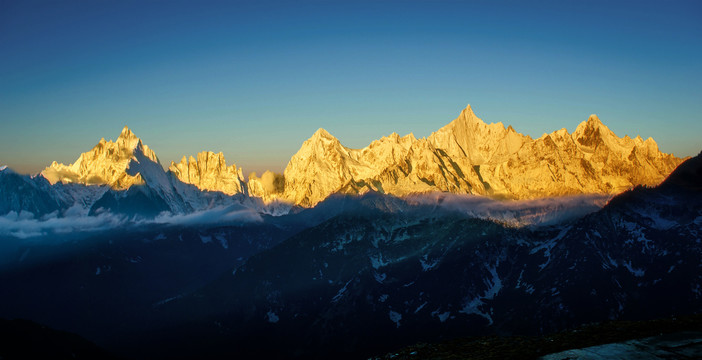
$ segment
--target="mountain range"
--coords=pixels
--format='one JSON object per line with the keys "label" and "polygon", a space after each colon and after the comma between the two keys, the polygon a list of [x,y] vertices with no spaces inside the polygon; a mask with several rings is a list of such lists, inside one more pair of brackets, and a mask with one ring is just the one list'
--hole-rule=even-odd
{"label": "mountain range", "polygon": [[126,127],[115,141],[102,140],[70,165],[53,163],[38,175],[27,176],[0,166],[0,318],[20,318],[79,335],[125,359],[240,358],[358,359],[379,355],[412,344],[447,340],[462,336],[509,335],[540,336],[590,323],[614,320],[634,321],[681,316],[702,312],[702,154],[684,160],[661,152],[653,140],[616,136],[593,114],[571,134],[564,129],[533,139],[499,123],[486,125],[468,107],[452,122],[425,138],[390,134],[361,149],[349,149],[322,128],[303,144],[281,175],[271,172],[245,179],[241,168],[226,162],[222,153],[203,152],[164,168],[153,150]]}
{"label": "mountain range", "polygon": [[203,152],[172,164],[165,171],[154,151],[125,126],[115,142],[102,139],[93,149],[80,155],[74,163],[67,165],[54,162],[36,176],[9,175],[9,170],[4,170],[0,186],[11,187],[21,183],[28,185],[23,191],[38,193],[29,198],[7,188],[0,214],[22,211],[38,215],[77,207],[90,214],[107,211],[152,217],[164,211],[179,214],[236,203],[265,212],[286,212],[293,206],[312,207],[333,194],[363,194],[371,191],[396,196],[437,192],[480,195],[501,199],[526,199],[579,194],[615,194],[638,185],[656,185],[684,160],[661,152],[653,139],[618,137],[593,114],[570,135],[565,128],[533,139],[499,123],[487,124],[475,115],[469,104],[455,120],[425,138],[417,139],[411,134],[401,137],[394,133],[373,142],[363,149],[351,149],[342,145],[339,140],[321,128],[292,156],[283,174],[268,173],[244,179],[242,168],[227,164],[222,153]]}

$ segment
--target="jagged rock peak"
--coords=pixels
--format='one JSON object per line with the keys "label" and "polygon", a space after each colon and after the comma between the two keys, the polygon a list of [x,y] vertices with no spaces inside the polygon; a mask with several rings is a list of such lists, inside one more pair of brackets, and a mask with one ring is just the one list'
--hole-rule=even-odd
{"label": "jagged rock peak", "polygon": [[[119,136],[116,141],[116,144],[121,148],[133,150],[138,146],[143,144],[140,138],[135,135],[126,125],[122,130]],[[99,142],[103,144],[103,141]]]}
{"label": "jagged rock peak", "polygon": [[466,108],[462,110],[459,116],[447,126],[452,125],[457,126],[462,125],[481,124],[485,124],[482,119],[476,116],[470,104],[468,104]]}
{"label": "jagged rock peak", "polygon": [[222,152],[216,153],[209,151],[204,151],[197,154],[197,160],[191,155],[188,160],[184,155],[179,164],[172,161],[168,170],[183,182],[194,185],[202,190],[222,192],[231,195],[246,192],[246,188],[242,169],[233,164],[230,166],[226,166],[226,161]]}
{"label": "jagged rock peak", "polygon": [[134,136],[133,132],[125,125],[122,130],[120,135],[119,138],[128,138]]}

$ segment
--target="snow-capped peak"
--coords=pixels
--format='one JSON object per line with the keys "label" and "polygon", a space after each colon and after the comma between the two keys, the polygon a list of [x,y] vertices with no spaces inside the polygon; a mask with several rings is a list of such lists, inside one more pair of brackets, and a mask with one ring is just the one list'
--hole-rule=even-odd
{"label": "snow-capped peak", "polygon": [[319,128],[312,136],[310,139],[311,140],[325,139],[334,141],[334,140],[338,141],[336,138],[323,128]]}
{"label": "snow-capped peak", "polygon": [[119,147],[127,149],[134,149],[142,142],[126,125],[122,130],[119,136],[116,141]]}
{"label": "snow-capped peak", "polygon": [[116,141],[105,141],[103,137],[91,151],[81,154],[73,164],[65,165],[54,162],[41,173],[52,184],[57,182],[70,183],[81,183],[89,185],[95,185],[106,184],[115,189],[125,189],[135,184],[142,184],[144,180],[140,173],[132,174],[127,173],[132,160],[137,160],[137,155],[142,156],[159,166],[163,170],[155,153],[138,138],[129,128],[125,126]]}

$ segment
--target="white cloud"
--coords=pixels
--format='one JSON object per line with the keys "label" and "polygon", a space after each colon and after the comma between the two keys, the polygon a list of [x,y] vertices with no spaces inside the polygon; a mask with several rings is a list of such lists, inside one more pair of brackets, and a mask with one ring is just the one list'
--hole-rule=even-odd
{"label": "white cloud", "polygon": [[127,222],[125,217],[107,213],[96,216],[78,216],[58,217],[56,212],[36,219],[32,213],[23,211],[19,213],[12,212],[0,217],[0,235],[24,238],[40,236],[52,234],[64,234],[74,232],[83,232],[100,231],[122,226]]}
{"label": "white cloud", "polygon": [[448,211],[461,213],[471,217],[494,220],[513,226],[548,225],[581,217],[600,209],[611,199],[612,195],[580,195],[544,198],[529,200],[496,200],[481,196],[440,193],[432,193],[409,196],[405,199],[409,205],[430,205]]}
{"label": "white cloud", "polygon": [[123,215],[118,215],[107,212],[94,216],[87,216],[77,212],[66,212],[67,216],[59,217],[56,212],[37,218],[31,212],[12,212],[0,217],[0,236],[9,236],[22,239],[55,234],[67,234],[77,232],[96,232],[119,228],[153,225],[196,225],[219,224],[228,225],[263,221],[260,215],[253,210],[237,206],[219,207],[187,214],[178,214],[162,213],[152,220],[132,220]]}
{"label": "white cloud", "polygon": [[186,214],[178,214],[162,213],[152,220],[144,221],[148,223],[174,225],[189,225],[216,224],[246,223],[255,222],[262,222],[263,220],[259,214],[252,209],[234,205],[235,206],[222,206]]}

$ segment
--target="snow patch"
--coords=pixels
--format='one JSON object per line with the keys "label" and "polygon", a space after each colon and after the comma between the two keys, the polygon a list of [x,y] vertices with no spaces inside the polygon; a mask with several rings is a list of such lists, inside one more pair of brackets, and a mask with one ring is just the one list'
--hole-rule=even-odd
{"label": "snow patch", "polygon": [[419,260],[423,270],[424,271],[426,272],[431,270],[436,267],[439,263],[441,259],[442,258],[437,258],[432,260],[428,260],[428,254],[424,254]]}
{"label": "snow patch", "polygon": [[450,315],[450,311],[446,311],[446,312],[438,314],[439,321],[443,323],[444,322],[448,319]]}
{"label": "snow patch", "polygon": [[426,306],[429,303],[425,301],[424,303],[423,303],[414,310],[414,314],[416,314]]}
{"label": "snow patch", "polygon": [[342,299],[345,294],[347,290],[347,286],[350,284],[353,279],[348,280],[346,283],[337,293],[332,299],[332,302],[335,303]]}
{"label": "snow patch", "polygon": [[436,317],[440,320],[439,321],[443,323],[444,322],[450,317],[450,311],[447,311],[442,313],[440,312],[440,308],[438,308],[430,313],[432,317]]}
{"label": "snow patch", "polygon": [[228,249],[229,247],[228,241],[227,241],[226,237],[222,234],[218,234],[214,237],[220,242],[221,246],[225,249]]}
{"label": "snow patch", "polygon": [[384,273],[380,274],[374,271],[373,274],[374,278],[378,283],[382,284],[383,282],[387,277],[388,276]]}
{"label": "snow patch", "polygon": [[544,255],[547,259],[545,263],[539,265],[540,270],[542,270],[550,263],[551,259],[551,253],[552,249],[556,246],[557,242],[563,238],[568,232],[571,228],[573,227],[569,226],[562,229],[557,236],[549,240],[542,243],[538,246],[534,247],[530,252],[530,254],[535,254],[540,251],[544,250]]}
{"label": "snow patch", "polygon": [[486,264],[486,267],[491,277],[484,278],[483,281],[487,288],[483,294],[470,299],[466,300],[463,307],[458,313],[471,314],[475,314],[483,317],[487,319],[489,323],[488,325],[492,325],[493,321],[491,315],[486,311],[484,311],[480,308],[485,304],[483,300],[491,300],[497,295],[502,288],[502,282],[496,270],[496,265],[491,266]]}
{"label": "snow patch", "polygon": [[269,310],[266,315],[266,318],[269,323],[277,323],[279,322],[279,318],[277,314],[271,310]]}
{"label": "snow patch", "polygon": [[369,258],[371,262],[371,266],[375,269],[377,270],[381,267],[388,265],[389,263],[388,261],[384,261],[381,253],[380,253],[373,255],[369,256]]}
{"label": "snow patch", "polygon": [[645,274],[645,270],[643,269],[638,268],[634,268],[631,263],[631,261],[623,263],[623,266],[631,273],[635,276],[638,277],[643,277]]}
{"label": "snow patch", "polygon": [[154,304],[155,307],[160,306],[172,301],[183,297],[182,295],[178,295],[176,296],[170,297],[160,301]]}
{"label": "snow patch", "polygon": [[402,316],[400,313],[390,310],[388,314],[390,320],[396,323],[396,327],[399,328],[400,326],[400,322],[402,318]]}

